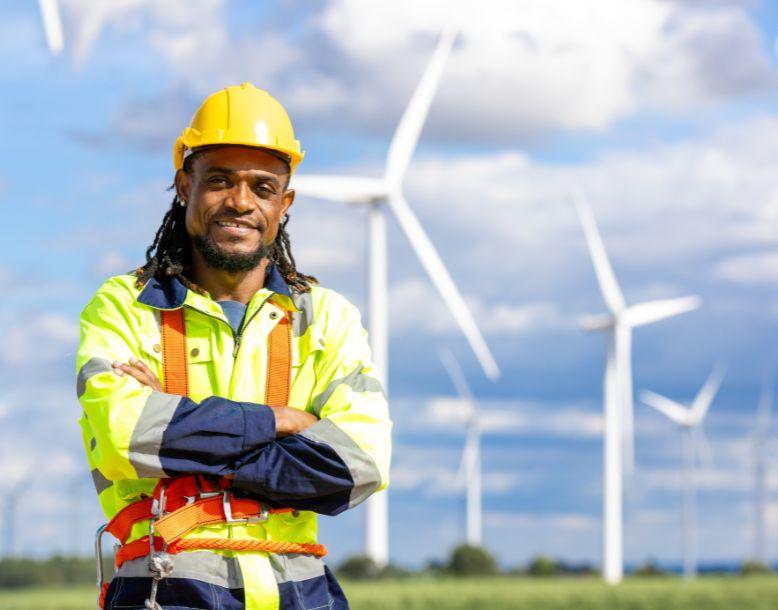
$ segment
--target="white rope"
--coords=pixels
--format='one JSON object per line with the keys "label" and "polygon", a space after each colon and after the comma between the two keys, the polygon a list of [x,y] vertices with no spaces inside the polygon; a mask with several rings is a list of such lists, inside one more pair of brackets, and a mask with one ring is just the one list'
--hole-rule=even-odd
{"label": "white rope", "polygon": [[156,600],[158,585],[162,579],[170,577],[174,568],[174,561],[172,556],[164,552],[162,553],[154,553],[150,556],[148,566],[152,576],[152,584],[149,598],[145,600],[144,605],[147,610],[164,610]]}

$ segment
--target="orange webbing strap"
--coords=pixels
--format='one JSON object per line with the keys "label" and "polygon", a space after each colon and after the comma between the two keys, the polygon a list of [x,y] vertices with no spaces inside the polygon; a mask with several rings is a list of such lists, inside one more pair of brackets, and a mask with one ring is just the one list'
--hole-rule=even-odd
{"label": "orange webbing strap", "polygon": [[183,307],[173,310],[161,310],[161,329],[164,382],[164,389],[165,393],[183,396],[188,396],[188,381],[187,358],[186,336],[184,314],[184,309]]}
{"label": "orange webbing strap", "polygon": [[[218,496],[202,499],[178,509],[166,515],[155,522],[155,532],[161,536],[163,540],[169,544],[174,542],[194,529],[206,525],[229,522],[224,510],[224,498],[222,494]],[[267,514],[289,513],[294,509],[284,508],[279,509],[264,507],[261,502],[248,498],[235,498],[228,494],[231,515],[233,520],[257,518],[263,517],[263,508]]]}
{"label": "orange webbing strap", "polygon": [[291,368],[291,353],[292,327],[288,312],[283,317],[272,330],[268,338],[267,372],[265,402],[268,406],[287,406],[289,400]]}
{"label": "orange webbing strap", "polygon": [[[183,551],[200,550],[231,550],[241,552],[264,552],[278,554],[305,554],[323,558],[327,553],[325,545],[310,543],[301,543],[272,540],[250,540],[226,538],[195,538],[178,540],[165,548],[163,539],[155,538],[154,542],[155,550],[175,554]],[[139,539],[124,545],[116,552],[115,565],[118,570],[125,562],[147,556],[149,552],[149,540],[147,535]]]}
{"label": "orange webbing strap", "polygon": [[147,498],[128,505],[116,514],[105,529],[115,538],[123,543],[130,535],[133,525],[138,522],[152,517],[152,510],[153,498]]}
{"label": "orange webbing strap", "polygon": [[172,545],[173,553],[185,550],[197,550],[204,549],[213,550],[258,551],[279,554],[307,554],[323,558],[327,553],[326,545],[311,543],[302,543],[273,540],[256,540],[209,538],[193,538],[180,540],[168,547],[169,552]]}

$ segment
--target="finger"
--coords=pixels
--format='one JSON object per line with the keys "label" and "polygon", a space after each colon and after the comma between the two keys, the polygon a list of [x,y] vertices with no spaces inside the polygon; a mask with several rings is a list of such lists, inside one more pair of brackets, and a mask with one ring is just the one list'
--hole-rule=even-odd
{"label": "finger", "polygon": [[135,368],[143,373],[149,381],[157,385],[160,385],[159,379],[157,376],[143,361],[132,358],[131,363]]}
{"label": "finger", "polygon": [[141,383],[145,385],[150,385],[145,375],[141,372],[135,368],[127,364],[120,363],[117,368],[125,374],[132,377]]}
{"label": "finger", "polygon": [[131,357],[128,362],[134,368],[144,373],[145,374],[150,375],[151,373],[150,369],[146,366],[144,362],[138,359]]}

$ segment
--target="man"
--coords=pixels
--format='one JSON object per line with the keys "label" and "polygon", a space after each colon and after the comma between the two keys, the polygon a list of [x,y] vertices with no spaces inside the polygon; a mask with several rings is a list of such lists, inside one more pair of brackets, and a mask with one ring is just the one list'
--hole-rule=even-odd
{"label": "man", "polygon": [[268,94],[247,83],[208,96],[174,147],[176,196],[146,254],[147,262],[133,274],[112,277],[100,288],[82,313],[77,368],[84,444],[102,508],[111,521],[108,530],[121,541],[116,577],[103,590],[104,608],[296,609],[348,607],[342,592],[321,558],[325,551],[316,541],[316,513],[336,515],[387,486],[391,422],[357,310],[337,293],[317,286],[315,278],[297,271],[285,225],[294,196],[288,180],[303,156],[284,108]]}

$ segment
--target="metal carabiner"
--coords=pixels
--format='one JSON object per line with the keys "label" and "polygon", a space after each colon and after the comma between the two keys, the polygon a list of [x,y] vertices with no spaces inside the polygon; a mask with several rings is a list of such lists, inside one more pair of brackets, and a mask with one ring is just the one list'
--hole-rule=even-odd
{"label": "metal carabiner", "polygon": [[100,600],[101,601],[104,579],[103,555],[102,550],[102,538],[108,527],[108,523],[107,523],[100,526],[97,530],[95,536],[95,550],[97,574],[97,587],[98,591],[97,602],[97,606],[98,610],[101,610]]}
{"label": "metal carabiner", "polygon": [[249,524],[262,523],[268,521],[269,515],[268,509],[265,505],[260,503],[261,508],[260,515],[242,518],[234,518],[232,514],[231,505],[231,497],[232,495],[229,490],[224,490],[222,504],[225,517],[225,523],[230,524]]}

